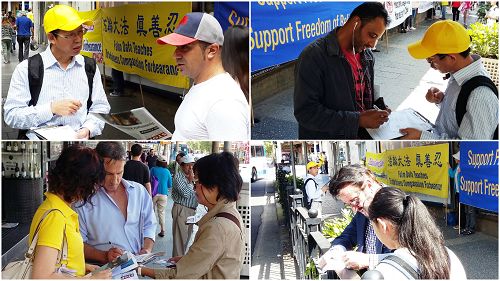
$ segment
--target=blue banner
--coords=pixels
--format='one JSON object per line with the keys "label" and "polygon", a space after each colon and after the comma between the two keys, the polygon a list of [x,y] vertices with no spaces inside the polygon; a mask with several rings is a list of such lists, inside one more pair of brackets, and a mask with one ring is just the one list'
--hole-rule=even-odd
{"label": "blue banner", "polygon": [[219,22],[225,31],[229,26],[236,25],[240,25],[249,26],[249,2],[214,2],[214,16]]}
{"label": "blue banner", "polygon": [[498,172],[499,156],[498,142],[461,142],[460,153],[460,186],[459,190],[460,194],[460,202],[464,204],[491,211],[498,213]]}
{"label": "blue banner", "polygon": [[316,39],[324,36],[336,27],[344,24],[348,18],[353,9],[363,2],[318,2],[310,3],[306,2],[268,1],[251,2],[252,14],[252,19],[250,31],[251,65],[252,72],[294,60],[298,57],[303,49],[310,43]]}

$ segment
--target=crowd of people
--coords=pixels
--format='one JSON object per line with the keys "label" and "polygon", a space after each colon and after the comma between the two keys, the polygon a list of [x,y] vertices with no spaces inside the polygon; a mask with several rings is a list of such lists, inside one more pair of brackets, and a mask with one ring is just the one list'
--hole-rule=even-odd
{"label": "crowd of people", "polygon": [[[163,155],[157,156],[151,153],[149,158],[156,158],[150,170],[139,158],[142,153],[140,145],[136,144],[131,147],[131,159],[127,161],[126,151],[120,142],[99,142],[94,149],[75,144],[65,148],[49,173],[46,199],[35,213],[30,230],[29,242],[37,237],[31,278],[53,279],[57,278],[88,277],[98,279],[108,279],[112,274],[110,270],[92,272],[102,265],[115,260],[126,251],[136,255],[151,253],[157,236],[173,236],[173,252],[169,261],[176,264],[173,268],[157,269],[140,266],[137,270],[139,275],[162,279],[187,279],[212,278],[239,279],[245,248],[242,220],[236,206],[242,186],[242,179],[239,173],[237,159],[230,153],[226,152],[205,156],[195,162],[190,155],[179,155],[177,163],[180,167],[175,174],[173,184],[171,173],[166,167],[168,161]],[[197,224],[199,228],[191,246],[187,247],[187,236],[194,235],[186,225],[189,207],[183,204],[204,205],[208,211]],[[174,221],[171,231],[164,226],[166,199],[171,193],[175,203],[171,214]],[[157,194],[152,198],[152,190],[146,187],[150,175],[158,178]],[[58,257],[67,243],[67,254],[62,262]],[[161,230],[157,235],[157,222]],[[124,179],[133,178],[141,182]],[[183,201],[183,196],[190,197]]]}
{"label": "crowd of people", "polygon": [[[83,37],[89,27],[94,25],[93,21],[81,18],[79,12],[67,5],[56,5],[46,11],[43,20],[43,28],[48,40],[48,46],[46,50],[29,58],[30,63],[23,61],[28,59],[30,41],[34,37],[33,22],[26,15],[24,10],[15,21],[15,27],[19,49],[19,63],[16,67],[12,76],[4,108],[4,120],[9,127],[20,130],[19,139],[26,139],[26,129],[48,126],[69,125],[76,133],[77,139],[89,139],[101,135],[105,123],[88,113],[108,114],[111,108],[101,81],[101,74],[95,60],[80,55],[83,45]],[[249,28],[240,25],[230,26],[224,33],[220,24],[214,16],[199,11],[185,14],[173,32],[156,40],[156,44],[176,46],[173,55],[180,72],[192,80],[193,84],[177,110],[174,120],[175,128],[172,139],[177,141],[182,140],[204,140],[208,139],[245,140],[250,136],[249,83]],[[9,62],[13,31],[13,22],[11,16],[3,18],[2,24],[3,60]],[[123,73],[115,69],[112,71],[115,88],[111,96],[124,96],[124,86]]]}

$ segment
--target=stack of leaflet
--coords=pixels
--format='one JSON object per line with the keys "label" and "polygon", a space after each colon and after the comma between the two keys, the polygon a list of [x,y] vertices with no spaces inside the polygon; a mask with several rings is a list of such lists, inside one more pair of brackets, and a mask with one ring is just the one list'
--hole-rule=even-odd
{"label": "stack of leaflet", "polygon": [[125,251],[121,256],[114,260],[104,265],[92,272],[92,273],[96,273],[100,271],[108,269],[112,269],[112,279],[138,279],[138,276],[135,270],[138,266],[138,264],[133,254],[127,251]]}

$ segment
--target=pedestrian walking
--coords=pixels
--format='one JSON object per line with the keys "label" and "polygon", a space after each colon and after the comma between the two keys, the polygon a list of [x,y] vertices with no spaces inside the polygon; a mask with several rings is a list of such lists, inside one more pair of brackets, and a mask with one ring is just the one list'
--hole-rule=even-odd
{"label": "pedestrian walking", "polygon": [[2,44],[2,52],[3,62],[6,63],[10,63],[10,55],[12,52],[12,37],[15,33],[11,25],[7,16],[2,17],[2,32],[1,36]]}
{"label": "pedestrian walking", "polygon": [[19,52],[18,54],[19,62],[21,62],[29,57],[29,47],[30,39],[32,39],[34,34],[34,27],[33,23],[26,15],[26,11],[21,11],[21,17],[16,18],[17,41],[19,45]]}

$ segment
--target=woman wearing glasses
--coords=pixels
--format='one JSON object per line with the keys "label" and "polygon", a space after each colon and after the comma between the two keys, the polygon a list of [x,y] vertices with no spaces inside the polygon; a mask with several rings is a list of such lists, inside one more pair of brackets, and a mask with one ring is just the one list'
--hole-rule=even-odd
{"label": "woman wearing glasses", "polygon": [[[102,164],[96,152],[90,148],[73,145],[63,150],[57,161],[54,169],[49,173],[48,180],[50,184],[46,193],[46,199],[40,206],[34,215],[30,229],[29,239],[30,245],[38,228],[38,236],[33,263],[32,273],[29,278],[38,279],[66,279],[74,277],[83,277],[87,272],[95,270],[97,266],[85,264],[83,240],[79,231],[78,215],[71,207],[77,201],[87,202],[95,193],[99,183],[104,176]],[[64,266],[57,268],[58,256],[62,250],[63,240],[66,240],[67,250],[67,260],[60,261]],[[97,279],[111,279],[111,270],[106,270],[95,274],[86,276]]]}
{"label": "woman wearing glasses", "polygon": [[411,279],[408,274],[412,272],[419,277],[414,279],[441,279],[462,280],[466,279],[465,271],[460,261],[454,253],[445,246],[443,235],[425,206],[415,195],[407,195],[402,191],[393,187],[386,187],[379,190],[374,197],[368,210],[369,218],[377,236],[384,245],[395,250],[393,254],[409,266],[409,270],[402,270],[401,262],[388,261],[385,259],[374,269],[382,273],[384,279],[396,280],[405,279]]}
{"label": "woman wearing glasses", "polygon": [[242,185],[242,180],[238,170],[238,161],[233,155],[227,152],[217,154],[211,154],[200,159],[195,163],[193,168],[195,176],[194,185],[197,201],[208,209],[208,213],[198,222],[199,229],[189,250],[185,256],[172,257],[170,261],[175,263],[175,267],[166,269],[138,268],[138,275],[147,276],[158,279],[239,279],[244,252],[244,238],[242,220],[236,208],[236,204]]}

